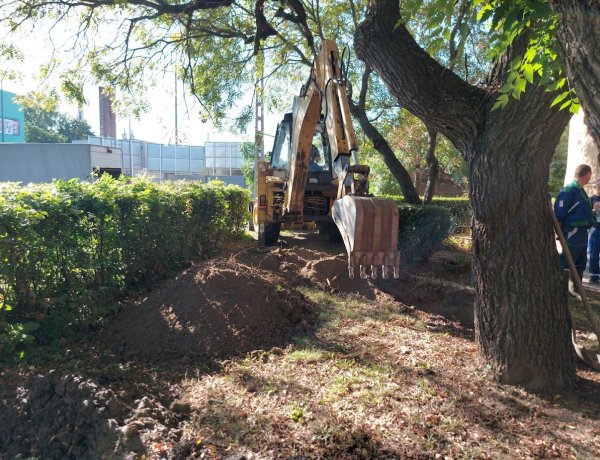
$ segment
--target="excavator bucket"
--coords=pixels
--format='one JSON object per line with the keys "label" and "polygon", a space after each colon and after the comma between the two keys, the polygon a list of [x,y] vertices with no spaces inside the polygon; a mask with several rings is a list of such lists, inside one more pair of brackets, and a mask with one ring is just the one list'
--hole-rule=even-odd
{"label": "excavator bucket", "polygon": [[366,267],[370,265],[370,275],[374,280],[378,275],[378,266],[382,266],[382,274],[383,278],[389,278],[391,270],[395,279],[399,277],[400,254],[398,248],[399,214],[397,204],[390,199],[348,195],[333,202],[332,216],[343,238],[348,254],[349,277],[354,278],[355,268],[359,266],[360,278],[368,278]]}

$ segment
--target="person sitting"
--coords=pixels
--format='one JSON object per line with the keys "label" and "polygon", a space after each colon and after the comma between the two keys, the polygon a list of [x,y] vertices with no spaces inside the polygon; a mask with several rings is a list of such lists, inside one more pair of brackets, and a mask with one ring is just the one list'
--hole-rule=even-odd
{"label": "person sitting", "polygon": [[324,167],[320,164],[321,160],[320,154],[317,147],[313,145],[311,147],[311,151],[309,163],[309,170],[312,171],[322,171]]}

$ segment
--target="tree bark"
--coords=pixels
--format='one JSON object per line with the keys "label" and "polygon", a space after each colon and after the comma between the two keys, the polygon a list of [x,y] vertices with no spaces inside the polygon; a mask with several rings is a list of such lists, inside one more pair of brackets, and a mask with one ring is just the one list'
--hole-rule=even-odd
{"label": "tree bark", "polygon": [[439,174],[439,163],[435,155],[435,153],[437,142],[437,130],[428,125],[427,127],[428,133],[428,145],[426,157],[426,160],[428,168],[428,178],[423,199],[423,204],[431,204],[435,191],[435,187]]}
{"label": "tree bark", "polygon": [[600,150],[600,2],[596,0],[550,0],[551,7],[559,15],[559,24],[556,35],[561,47],[569,80],[575,88],[585,115],[585,121],[591,136]]}
{"label": "tree bark", "polygon": [[[475,312],[476,338],[480,355],[490,364],[495,378],[500,382],[522,386],[536,392],[555,392],[570,386],[574,380],[574,362],[569,333],[569,324],[546,190],[550,158],[570,115],[549,107],[555,95],[534,84],[518,101],[512,100],[504,110],[491,110],[501,83],[496,77],[487,88],[472,87],[428,56],[418,45],[403,25],[397,25],[400,18],[397,0],[374,0],[370,14],[355,33],[355,46],[358,55],[378,72],[390,90],[406,108],[443,134],[462,152],[468,168],[469,197],[473,212],[473,270],[476,293]],[[491,75],[505,75],[500,64]],[[502,62],[509,62],[510,55]]]}

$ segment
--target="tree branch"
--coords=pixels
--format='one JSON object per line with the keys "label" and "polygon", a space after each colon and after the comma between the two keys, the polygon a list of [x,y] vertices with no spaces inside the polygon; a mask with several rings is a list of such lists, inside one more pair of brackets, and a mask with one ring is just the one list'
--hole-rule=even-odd
{"label": "tree branch", "polygon": [[362,75],[361,82],[361,89],[358,103],[355,103],[350,95],[348,99],[351,113],[358,121],[363,131],[372,143],[374,148],[380,153],[387,167],[398,182],[400,186],[406,202],[416,204],[420,204],[420,198],[408,173],[396,156],[393,150],[387,141],[369,120],[366,111],[366,98],[369,80],[372,69],[367,65]]}
{"label": "tree branch", "polygon": [[397,0],[373,0],[371,12],[355,33],[355,48],[358,56],[376,70],[392,93],[405,108],[422,120],[430,120],[433,127],[443,134],[463,152],[474,142],[478,124],[483,122],[481,108],[488,95],[481,89],[468,84],[432,58],[419,46],[403,24],[399,24],[400,14]]}

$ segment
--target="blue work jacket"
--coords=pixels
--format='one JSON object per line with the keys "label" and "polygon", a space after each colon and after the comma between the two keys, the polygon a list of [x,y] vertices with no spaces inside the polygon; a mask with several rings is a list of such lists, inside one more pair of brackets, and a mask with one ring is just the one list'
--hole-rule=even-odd
{"label": "blue work jacket", "polygon": [[565,186],[558,194],[554,204],[554,212],[563,229],[570,228],[589,228],[594,225],[595,219],[593,215],[591,202],[586,193],[576,180],[574,180]]}

